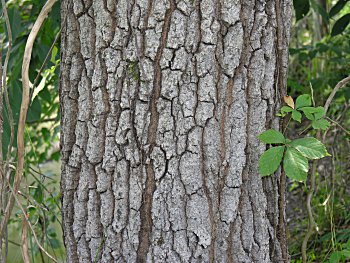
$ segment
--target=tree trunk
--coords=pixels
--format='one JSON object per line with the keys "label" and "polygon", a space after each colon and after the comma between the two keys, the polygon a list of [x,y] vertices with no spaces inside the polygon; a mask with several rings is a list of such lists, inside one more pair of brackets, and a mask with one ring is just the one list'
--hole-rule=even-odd
{"label": "tree trunk", "polygon": [[266,147],[257,140],[257,135],[268,128],[280,128],[275,113],[285,92],[289,34],[291,19],[291,0],[251,1],[225,0],[133,0],[80,0],[74,1],[62,0],[62,37],[61,82],[60,90],[62,127],[61,131],[63,223],[68,262],[287,262],[288,254],[286,245],[284,207],[284,177],[277,174],[263,180],[258,173],[258,158]]}

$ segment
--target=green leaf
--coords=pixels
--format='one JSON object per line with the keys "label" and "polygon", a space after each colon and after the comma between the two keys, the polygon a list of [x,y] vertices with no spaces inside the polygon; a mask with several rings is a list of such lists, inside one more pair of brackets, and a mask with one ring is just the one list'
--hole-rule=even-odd
{"label": "green leaf", "polygon": [[310,8],[310,4],[309,0],[293,0],[293,5],[295,10],[296,20],[297,21],[303,18],[309,12]]}
{"label": "green leaf", "polygon": [[299,122],[300,124],[301,122],[301,120],[302,116],[300,112],[296,110],[293,110],[292,115],[292,119],[293,119]]}
{"label": "green leaf", "polygon": [[19,12],[16,6],[13,6],[8,9],[8,13],[10,25],[12,33],[13,40],[15,40],[19,35],[25,31],[21,24],[21,17]]}
{"label": "green leaf", "polygon": [[303,107],[307,107],[312,105],[311,102],[311,96],[308,94],[304,94],[299,96],[298,97],[296,100],[296,105],[295,109],[298,109]]}
{"label": "green leaf", "polygon": [[323,119],[318,119],[320,120],[315,120],[312,122],[312,126],[314,129],[318,129],[327,130],[330,125],[330,124],[327,120]]}
{"label": "green leaf", "polygon": [[60,246],[60,241],[57,239],[55,238],[51,239],[50,237],[49,242],[49,243],[52,249],[56,249],[60,248],[61,244]]}
{"label": "green leaf", "polygon": [[289,147],[287,147],[283,163],[283,167],[287,177],[294,180],[301,181],[305,181],[307,177],[308,167],[308,162],[307,158],[302,155],[302,154],[293,148]]}
{"label": "green leaf", "polygon": [[45,86],[38,94],[39,97],[44,101],[49,103],[53,103],[51,101],[51,95],[49,90],[48,89],[47,85],[45,85]]}
{"label": "green leaf", "polygon": [[39,120],[41,115],[41,105],[39,100],[37,96],[33,101],[29,107],[27,117],[27,122],[35,122]]}
{"label": "green leaf", "polygon": [[330,263],[339,263],[341,261],[342,257],[342,253],[339,251],[335,251],[337,252],[333,252],[330,257],[329,259]]}
{"label": "green leaf", "polygon": [[339,13],[343,8],[348,1],[349,0],[339,0],[331,9],[329,12],[329,17],[332,17]]}
{"label": "green leaf", "polygon": [[345,245],[346,248],[350,250],[350,237]]}
{"label": "green leaf", "polygon": [[273,147],[264,152],[261,156],[259,160],[259,171],[262,176],[265,176],[273,174],[278,168],[280,165],[283,155],[285,147],[286,146],[276,146],[278,147]]}
{"label": "green leaf", "polygon": [[288,113],[293,111],[294,110],[290,107],[288,106],[284,106],[279,110],[283,113]]}
{"label": "green leaf", "polygon": [[322,119],[320,118],[324,117],[325,113],[324,107],[320,106],[315,108],[315,114],[314,112],[315,118],[315,120]]}
{"label": "green leaf", "polygon": [[350,259],[350,250],[346,249],[343,249],[342,252],[343,256],[348,259]]}
{"label": "green leaf", "polygon": [[58,49],[55,45],[52,50],[52,52],[50,61],[54,64],[56,63],[56,56],[58,52]]}
{"label": "green leaf", "polygon": [[330,156],[330,155],[327,151],[325,146],[318,140],[316,138],[310,137],[306,137],[308,138],[304,138],[293,140],[290,144],[290,146],[294,148],[307,158],[312,159],[318,159],[322,158],[326,156]]}
{"label": "green leaf", "polygon": [[29,218],[32,218],[36,213],[37,215],[37,211],[36,207],[35,207],[32,205],[31,205],[27,207],[27,210]]}
{"label": "green leaf", "polygon": [[315,118],[315,116],[313,115],[316,111],[317,110],[313,107],[305,107],[298,109],[301,111],[305,114],[306,118],[310,120],[314,120]]}
{"label": "green leaf", "polygon": [[305,115],[307,119],[308,118],[310,120],[317,120],[322,118],[325,114],[324,107],[318,106],[320,107],[303,107],[298,110],[302,111]]}
{"label": "green leaf", "polygon": [[285,143],[285,139],[284,135],[280,132],[276,130],[271,129],[261,133],[258,137],[258,139],[267,144],[275,144],[280,143],[284,144]]}
{"label": "green leaf", "polygon": [[342,33],[346,28],[350,22],[350,13],[347,14],[343,16],[335,22],[335,23],[332,29],[331,35],[332,37]]}
{"label": "green leaf", "polygon": [[44,196],[43,189],[41,185],[38,185],[36,189],[35,190],[34,194],[32,195],[35,200],[39,203],[42,203],[44,198]]}

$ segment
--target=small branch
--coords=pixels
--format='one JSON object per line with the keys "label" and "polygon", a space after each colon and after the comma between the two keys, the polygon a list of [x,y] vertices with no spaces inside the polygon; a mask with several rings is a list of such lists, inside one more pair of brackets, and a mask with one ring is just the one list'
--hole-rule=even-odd
{"label": "small branch", "polygon": [[350,82],[350,76],[348,76],[337,83],[337,84],[329,96],[324,106],[325,114],[326,114],[331,103],[337,91],[344,86]]}
{"label": "small branch", "polygon": [[[10,156],[10,152],[12,147],[14,135],[14,124],[12,110],[10,106],[8,94],[7,89],[7,70],[11,52],[12,50],[12,33],[6,5],[5,0],[1,0],[2,8],[2,12],[4,16],[5,20],[6,29],[8,38],[8,46],[6,55],[4,63],[4,67],[2,67],[2,61],[0,62],[1,66],[1,76],[0,80],[1,84],[1,97],[0,95],[1,103],[1,131],[0,135],[1,145],[0,143],[1,151],[1,172],[1,190],[0,188],[1,196],[1,209],[2,215],[7,198],[7,194],[5,190],[5,179],[7,171],[9,164]],[[10,138],[8,148],[5,165],[3,165],[2,139],[3,126],[3,99],[4,97],[8,114],[8,118],[10,127]],[[3,255],[2,251],[5,250],[4,256],[6,260],[8,252],[8,238],[7,225],[2,225],[1,223],[0,228],[0,261]],[[3,220],[2,222],[9,220],[10,214],[4,214],[2,218]],[[3,248],[3,240],[5,244]],[[2,59],[2,53],[1,56]]]}
{"label": "small branch", "polygon": [[43,70],[49,59],[53,49],[58,40],[62,30],[62,28],[61,27],[58,33],[57,33],[53,42],[43,62],[33,83],[33,88],[37,85],[39,78]]}
{"label": "small branch", "polygon": [[[12,32],[6,6],[5,0],[1,0],[6,27],[6,29],[8,37],[8,47],[5,59],[3,70],[2,79],[1,78],[2,84],[3,92],[5,100],[7,112],[8,112],[8,118],[10,126],[10,138],[8,146],[8,149],[6,157],[5,169],[4,170],[6,171],[8,167],[8,163],[11,155],[11,151],[13,143],[14,137],[14,122],[12,109],[10,104],[9,99],[7,88],[7,70],[10,57],[12,50],[12,40],[13,42]],[[1,236],[1,231],[0,233],[0,238]]]}
{"label": "small branch", "polygon": [[18,243],[11,240],[8,240],[8,242],[16,246],[20,247],[21,245]]}
{"label": "small branch", "polygon": [[338,126],[338,127],[348,135],[350,136],[350,132],[346,129],[340,124],[336,121],[335,121],[328,117],[326,117],[326,119]]}
{"label": "small branch", "polygon": [[[27,113],[29,105],[30,100],[29,96],[30,92],[29,81],[29,68],[31,57],[33,45],[41,26],[48,14],[56,0],[48,0],[42,9],[28,37],[26,45],[23,59],[22,70],[22,84],[23,88],[22,95],[22,100],[19,119],[18,123],[17,140],[17,159],[18,157],[16,173],[14,180],[14,194],[17,194],[21,182],[24,164],[25,147],[24,142],[24,133]],[[4,219],[1,223],[0,230],[0,236],[2,236],[4,229],[7,224],[13,208],[14,204],[14,200],[15,196],[11,195],[8,202],[4,215]]]}
{"label": "small branch", "polygon": [[30,259],[29,252],[27,236],[28,234],[28,221],[27,223],[25,216],[22,221],[22,229],[21,242],[22,256],[24,263],[30,263]]}
{"label": "small branch", "polygon": [[[3,96],[2,77],[3,70],[2,66],[2,62],[0,62],[0,162],[1,168],[2,170],[3,160],[2,142],[3,128]],[[0,58],[2,58],[2,44],[1,42],[0,53]],[[0,187],[2,184],[0,180],[0,182]],[[1,199],[0,201],[0,208],[1,206]],[[3,173],[4,172],[1,172],[1,177]]]}
{"label": "small branch", "polygon": [[28,124],[45,123],[43,122],[55,122],[59,120],[59,118],[57,117],[53,117],[55,118],[41,119],[33,121],[27,121]]}

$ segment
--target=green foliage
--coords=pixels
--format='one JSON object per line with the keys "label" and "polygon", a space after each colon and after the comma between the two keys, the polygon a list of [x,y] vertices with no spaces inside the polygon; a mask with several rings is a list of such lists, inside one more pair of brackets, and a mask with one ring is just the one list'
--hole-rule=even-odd
{"label": "green foliage", "polygon": [[292,148],[294,148],[298,151],[304,156],[309,159],[318,159],[322,158],[326,156],[330,156],[325,147],[322,143],[315,138],[311,137],[305,137],[307,138],[302,138],[294,140],[289,144]]}
{"label": "green foliage", "polygon": [[[302,113],[301,125],[297,122],[291,122],[285,133],[285,137],[299,138],[301,134],[315,135],[317,129],[322,135],[322,140],[333,157],[321,159],[315,169],[315,187],[311,205],[317,227],[316,231],[309,240],[307,250],[307,262],[330,262],[331,255],[334,262],[346,262],[350,260],[344,257],[338,258],[350,237],[350,218],[349,171],[349,141],[350,137],[347,132],[350,127],[350,89],[348,84],[337,91],[327,111],[327,117],[324,116],[324,109],[313,105],[302,107],[296,110]],[[302,19],[296,20],[292,30],[288,78],[288,92],[292,97],[311,92],[313,100],[319,105],[323,105],[338,82],[349,75],[350,61],[350,27],[347,20],[350,13],[349,0],[310,0],[310,10]],[[305,184],[286,180],[289,187],[287,198],[291,199],[287,208],[287,217],[289,221],[289,232],[288,243],[292,262],[302,262],[300,252],[302,240],[308,227],[308,221],[304,203],[306,199],[305,193],[310,191]],[[280,114],[284,116],[290,115],[294,108],[286,106],[281,109]],[[335,120],[338,124],[333,121],[331,124],[328,120]]]}
{"label": "green foliage", "polygon": [[303,17],[307,15],[310,9],[310,4],[309,0],[293,0],[293,7],[294,5],[296,19],[297,21],[303,18]]}
{"label": "green foliage", "polygon": [[[21,200],[22,206],[27,210],[31,224],[42,245],[57,258],[64,257],[64,248],[60,231],[61,214],[60,209],[60,198],[57,173],[52,173],[52,169],[43,169],[43,165],[59,159],[59,153],[57,147],[59,140],[59,123],[58,82],[60,45],[56,42],[47,63],[43,64],[46,57],[60,29],[60,4],[58,0],[39,33],[34,45],[29,75],[32,83],[31,94],[31,101],[28,112],[25,136],[26,146],[25,166]],[[15,0],[6,2],[12,33],[12,50],[10,54],[7,76],[7,86],[10,104],[10,108],[6,107],[5,100],[2,114],[4,122],[2,140],[3,159],[6,157],[11,136],[11,128],[9,115],[12,110],[14,120],[13,147],[16,147],[16,135],[17,125],[22,96],[21,71],[23,55],[26,41],[34,22],[45,2],[40,0]],[[22,225],[22,212],[17,208],[18,212],[9,220],[9,257],[11,262],[18,262],[13,257],[17,248],[13,245],[21,241],[18,233]],[[33,262],[42,262],[46,257],[39,249],[29,230],[29,238],[30,251]],[[4,16],[1,16],[0,37],[3,41],[2,58],[3,64],[8,50],[8,36],[5,24]],[[9,153],[13,161],[15,154],[15,148],[11,148]],[[10,179],[13,180],[14,172],[10,173]]]}
{"label": "green foliage", "polygon": [[285,146],[276,146],[278,147],[273,147],[269,149],[263,153],[259,160],[259,170],[262,176],[265,176],[273,174],[278,168],[283,157]]}
{"label": "green foliage", "polygon": [[324,108],[320,106],[318,107],[311,107],[311,99],[310,95],[306,94],[298,97],[295,105],[296,109],[295,109],[290,106],[283,106],[280,111],[281,112],[277,115],[283,117],[287,115],[287,113],[292,113],[291,116],[292,119],[301,123],[302,117],[302,113],[304,114],[307,119],[311,120],[311,124],[312,126],[315,130],[320,129],[325,130],[331,125],[328,121],[323,118],[325,113]]}
{"label": "green foliage", "polygon": [[308,159],[295,149],[291,147],[288,147],[286,152],[285,155],[283,163],[283,168],[287,176],[291,179],[299,181],[305,181],[307,177],[308,167]]}
{"label": "green foliage", "polygon": [[[308,167],[308,160],[319,159],[330,155],[323,144],[315,138],[311,137],[300,138],[294,140],[286,139],[284,135],[278,131],[274,130],[267,130],[259,135],[258,138],[263,142],[267,144],[283,144],[283,146],[272,147],[262,154],[259,160],[259,171],[262,176],[272,175],[278,168],[283,158],[283,168],[287,176],[291,179],[299,181],[305,181],[307,177]],[[326,120],[322,119],[324,115],[324,107],[311,107],[311,96],[307,94],[303,94],[296,99],[295,108],[297,109],[293,109],[294,103],[290,97],[284,99],[291,106],[283,106],[278,115],[284,117],[289,113],[291,113],[291,118],[301,123],[302,116],[301,112],[314,123],[314,121],[323,121],[328,123]],[[313,125],[314,129],[320,128],[315,125]]]}
{"label": "green foliage", "polygon": [[339,13],[344,7],[345,5],[349,0],[340,0],[330,9],[329,14],[329,16],[332,17]]}
{"label": "green foliage", "polygon": [[340,250],[339,250],[332,252],[330,256],[328,261],[325,262],[327,263],[331,263],[348,262],[350,259],[350,239],[349,239],[346,244],[343,245]]}
{"label": "green foliage", "polygon": [[284,135],[281,132],[271,129],[260,134],[258,137],[261,141],[267,144],[276,144],[280,143],[283,144],[285,143],[285,139]]}
{"label": "green foliage", "polygon": [[337,20],[332,29],[331,36],[335,36],[344,32],[344,31],[349,24],[350,22],[350,14],[347,14],[343,16],[338,20]]}

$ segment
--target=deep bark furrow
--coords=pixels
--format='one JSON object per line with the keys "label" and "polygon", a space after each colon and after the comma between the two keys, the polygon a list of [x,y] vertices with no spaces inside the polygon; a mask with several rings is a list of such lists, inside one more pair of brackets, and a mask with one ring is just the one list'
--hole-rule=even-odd
{"label": "deep bark furrow", "polygon": [[[170,1],[170,8],[165,13],[160,44],[158,48],[154,63],[154,76],[153,89],[150,101],[150,122],[148,130],[148,138],[147,145],[149,145],[149,152],[147,158],[149,158],[156,144],[156,135],[155,131],[157,130],[159,119],[159,114],[157,108],[157,101],[159,100],[161,91],[161,84],[162,76],[160,62],[166,43],[168,39],[168,35],[172,14],[175,8],[175,1]],[[139,235],[140,242],[137,253],[137,262],[146,262],[150,244],[150,238],[152,231],[152,215],[151,217],[153,196],[156,187],[155,180],[155,175],[153,161],[146,164],[146,177],[145,188],[143,196],[143,202],[140,209],[141,229]]]}

